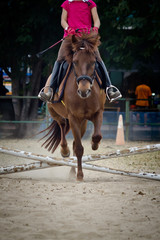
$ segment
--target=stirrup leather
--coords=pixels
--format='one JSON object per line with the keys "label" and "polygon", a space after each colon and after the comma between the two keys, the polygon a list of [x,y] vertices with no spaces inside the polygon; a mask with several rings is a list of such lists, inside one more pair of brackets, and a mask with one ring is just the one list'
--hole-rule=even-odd
{"label": "stirrup leather", "polygon": [[[111,103],[121,98],[122,96],[117,87],[116,87],[112,85],[110,85],[110,86],[106,88],[106,94],[109,101]],[[114,98],[110,98],[108,94],[108,90],[111,88],[112,88],[119,92],[120,93],[119,96],[118,96]]]}
{"label": "stirrup leather", "polygon": [[[44,87],[40,90],[40,91],[38,95],[38,99],[39,97],[42,101],[47,102],[51,102],[51,101],[53,97],[53,90],[50,86],[46,86]],[[47,89],[51,92],[51,96],[49,100],[45,99],[45,97],[40,96],[43,95],[43,92],[45,95],[44,90],[45,88],[49,88]]]}

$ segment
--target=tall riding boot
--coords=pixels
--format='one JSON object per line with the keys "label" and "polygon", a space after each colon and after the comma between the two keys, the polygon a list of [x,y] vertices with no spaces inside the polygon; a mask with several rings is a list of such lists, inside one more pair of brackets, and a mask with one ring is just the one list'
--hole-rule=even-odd
{"label": "tall riding boot", "polygon": [[103,86],[105,86],[106,90],[106,94],[108,98],[109,102],[113,102],[121,98],[122,96],[120,92],[116,87],[111,84],[111,81],[105,65],[103,61],[97,61],[98,65],[98,67],[102,75]]}
{"label": "tall riding boot", "polygon": [[42,90],[44,90],[44,88],[41,90],[38,96],[41,100],[45,102],[50,101],[52,101],[53,98],[57,88],[57,80],[60,67],[61,63],[62,62],[56,61],[53,68],[50,82],[50,85],[45,87],[46,88],[48,88],[48,92],[46,93]]}

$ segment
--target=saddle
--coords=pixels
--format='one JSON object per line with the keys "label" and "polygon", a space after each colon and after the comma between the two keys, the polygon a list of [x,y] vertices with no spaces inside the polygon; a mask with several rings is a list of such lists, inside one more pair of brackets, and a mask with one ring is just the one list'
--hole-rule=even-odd
{"label": "saddle", "polygon": [[[57,103],[62,101],[64,93],[65,86],[69,76],[73,67],[72,63],[70,64],[66,63],[68,62],[64,60],[61,64],[60,67],[59,72],[57,78],[57,91],[52,102],[53,103]],[[102,80],[99,79],[103,79],[103,74],[104,76],[103,69],[103,68],[99,62],[97,61],[95,65],[95,72],[96,80],[100,88],[101,89],[105,89],[104,83],[100,81]]]}
{"label": "saddle", "polygon": [[64,93],[64,91],[66,84],[67,81],[72,69],[72,64],[73,63],[69,64],[65,61],[64,60],[61,64],[57,78],[57,90],[53,100],[52,103],[58,103],[62,101]]}

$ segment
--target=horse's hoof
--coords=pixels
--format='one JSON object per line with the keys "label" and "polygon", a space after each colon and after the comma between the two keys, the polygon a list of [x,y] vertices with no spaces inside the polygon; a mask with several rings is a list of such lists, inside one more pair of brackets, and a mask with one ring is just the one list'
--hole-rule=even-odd
{"label": "horse's hoof", "polygon": [[83,172],[79,173],[77,173],[77,181],[83,181]]}
{"label": "horse's hoof", "polygon": [[66,154],[61,153],[61,156],[64,158],[66,158],[70,156],[70,152]]}
{"label": "horse's hoof", "polygon": [[77,177],[77,181],[82,182],[83,182],[83,178]]}
{"label": "horse's hoof", "polygon": [[101,142],[102,136],[100,135],[95,135],[97,136],[93,136],[92,139],[92,150],[97,150],[99,146],[100,140]]}
{"label": "horse's hoof", "polygon": [[64,158],[66,158],[70,156],[70,151],[68,147],[67,150],[61,149],[61,156]]}
{"label": "horse's hoof", "polygon": [[99,144],[97,143],[93,143],[92,141],[92,150],[97,150],[99,146]]}

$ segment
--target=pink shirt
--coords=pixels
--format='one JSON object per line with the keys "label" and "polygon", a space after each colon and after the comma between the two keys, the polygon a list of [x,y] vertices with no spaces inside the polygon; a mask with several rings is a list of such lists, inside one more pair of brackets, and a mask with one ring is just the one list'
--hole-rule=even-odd
{"label": "pink shirt", "polygon": [[85,28],[90,29],[92,26],[92,18],[91,9],[95,7],[97,7],[95,3],[91,0],[87,1],[91,4],[89,5],[88,6],[87,2],[79,1],[74,1],[70,2],[67,0],[60,6],[66,10],[68,15],[67,14],[68,19],[67,20],[69,27],[70,27],[76,30],[78,28]]}

